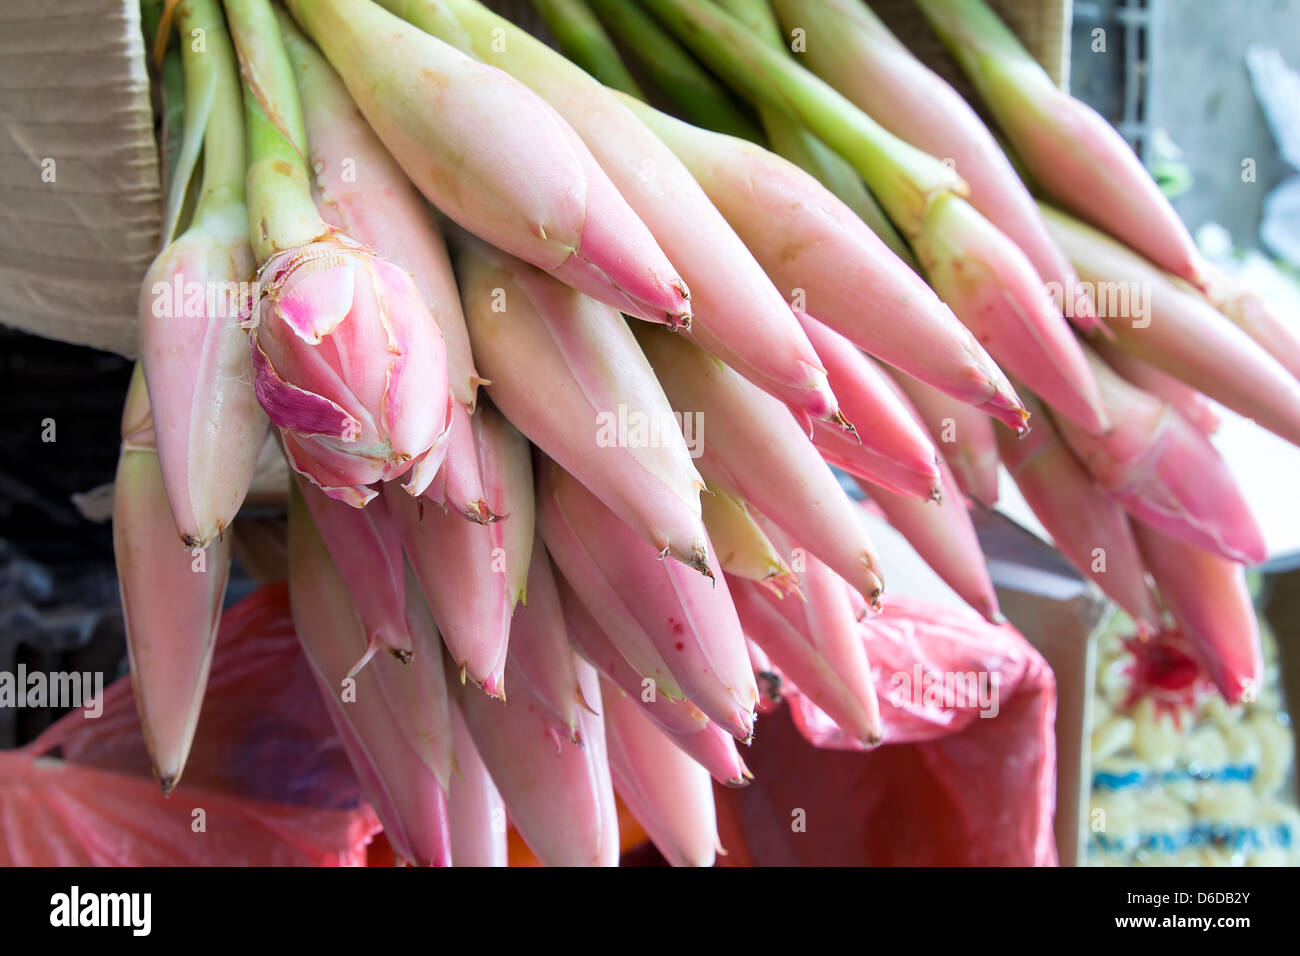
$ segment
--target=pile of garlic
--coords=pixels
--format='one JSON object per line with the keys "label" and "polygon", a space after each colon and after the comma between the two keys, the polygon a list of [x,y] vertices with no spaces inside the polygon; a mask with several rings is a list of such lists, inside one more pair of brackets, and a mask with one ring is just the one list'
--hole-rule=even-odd
{"label": "pile of garlic", "polygon": [[1255,702],[1229,707],[1217,693],[1205,692],[1181,718],[1181,724],[1149,695],[1132,702],[1131,656],[1122,646],[1121,631],[1111,627],[1099,640],[1091,741],[1092,782],[1087,863],[1091,865],[1300,866],[1300,816],[1290,784],[1295,742],[1280,693],[1273,635],[1264,632],[1265,678]]}

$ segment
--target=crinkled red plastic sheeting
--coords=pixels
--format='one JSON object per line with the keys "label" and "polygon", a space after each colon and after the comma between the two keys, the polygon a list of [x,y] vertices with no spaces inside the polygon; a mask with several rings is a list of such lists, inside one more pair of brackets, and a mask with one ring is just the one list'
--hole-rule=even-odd
{"label": "crinkled red plastic sheeting", "polygon": [[102,716],[93,720],[73,711],[22,750],[0,753],[0,865],[365,865],[367,846],[380,827],[374,813],[365,802],[323,706],[293,628],[285,584],[267,586],[225,612],[195,741],[181,783],[170,797],[163,797],[152,773],[127,677],[104,688]]}
{"label": "crinkled red plastic sheeting", "polygon": [[[972,611],[949,609],[902,597],[886,599],[884,612],[861,623],[886,728],[884,745],[870,752],[841,733],[824,713],[794,691],[787,694],[788,705],[760,721],[752,749],[744,755],[757,780],[744,790],[717,790],[720,833],[729,865],[1056,865],[1057,859],[1052,827],[1055,804],[1055,679],[1048,665],[1011,625],[991,626]],[[919,662],[923,689],[930,678],[951,674],[984,674],[991,694],[996,674],[996,708],[950,694],[947,700],[912,692]]]}

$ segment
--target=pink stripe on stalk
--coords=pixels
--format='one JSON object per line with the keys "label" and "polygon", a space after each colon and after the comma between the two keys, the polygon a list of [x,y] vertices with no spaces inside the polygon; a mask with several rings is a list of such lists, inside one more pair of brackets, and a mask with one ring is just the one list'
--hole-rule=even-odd
{"label": "pink stripe on stalk", "polygon": [[853,438],[834,433],[830,427],[821,424],[814,430],[814,442],[825,457],[828,446],[832,456],[846,458],[861,472],[879,471],[884,484],[901,493],[927,499],[934,497],[939,481],[935,448],[925,430],[899,400],[893,388],[883,380],[884,373],[846,338],[810,316],[800,313],[800,320],[824,363],[841,399],[841,407],[848,419],[857,424],[856,437],[867,454],[855,456],[847,445]]}
{"label": "pink stripe on stalk", "polygon": [[289,524],[290,570],[289,592],[295,627],[339,737],[368,798],[374,806],[398,858],[420,865],[450,865],[446,794],[421,752],[413,748],[402,718],[397,715],[375,668],[365,668],[345,683],[353,664],[366,647],[365,633],[341,575],[331,559],[300,496],[291,490]]}
{"label": "pink stripe on stalk", "polygon": [[628,696],[608,681],[601,685],[610,770],[616,791],[672,866],[712,866],[719,843],[711,782],[707,771],[672,744]]}
{"label": "pink stripe on stalk", "polygon": [[1151,527],[1138,523],[1134,528],[1140,547],[1165,603],[1183,633],[1191,639],[1208,674],[1230,704],[1254,699],[1264,675],[1258,625],[1242,565],[1168,537]]}
{"label": "pink stripe on stalk", "polygon": [[1227,466],[1206,436],[1158,399],[1128,384],[1088,349],[1087,354],[1114,427],[1105,436],[1090,436],[1064,419],[1054,420],[1064,439],[1101,487],[1115,497],[1134,517],[1179,540],[1242,563],[1256,564],[1268,557],[1263,538]]}
{"label": "pink stripe on stalk", "polygon": [[[1159,629],[1161,619],[1146,580],[1146,572],[1128,516],[1119,502],[1100,488],[1061,439],[1047,414],[1036,414],[1033,431],[1021,439],[999,432],[997,440],[1001,456],[1031,510],[1051,536],[1053,543],[1079,572],[1087,576],[1132,617],[1140,630],[1151,634]],[[1031,411],[1043,412],[1031,397],[1028,401]]]}
{"label": "pink stripe on stalk", "polygon": [[752,505],[858,588],[868,600],[875,601],[883,590],[879,561],[867,533],[856,520],[853,505],[794,417],[776,400],[680,337],[644,326],[637,330],[638,338],[675,410],[683,415],[698,414],[708,427],[700,463],[707,480]]}
{"label": "pink stripe on stalk", "polygon": [[[1022,426],[1021,406],[1008,382],[977,341],[927,285],[881,241],[856,213],[799,167],[751,143],[701,130],[625,98],[625,102],[669,144],[778,288],[799,299],[798,305],[864,350],[923,379],[966,402],[987,407],[1013,427]],[[708,311],[697,296],[701,317],[694,336],[697,342],[761,386],[766,386],[706,338]]]}
{"label": "pink stripe on stalk", "polygon": [[366,643],[364,655],[354,665],[354,671],[361,669],[378,649],[383,648],[404,662],[410,660],[415,649],[406,616],[405,576],[400,525],[389,511],[384,496],[374,500],[364,509],[355,508],[331,498],[305,479],[298,477],[297,484],[315,526],[337,566],[364,628]]}
{"label": "pink stripe on stalk", "polygon": [[[655,547],[707,574],[709,565],[699,502],[700,479],[663,391],[623,319],[614,310],[576,292],[532,267],[471,240],[460,256],[459,265],[471,338],[479,364],[493,383],[487,388],[493,402],[522,433],[596,492],[602,501]],[[619,430],[618,423],[635,415],[655,429],[654,440],[636,440]]]}
{"label": "pink stripe on stalk", "polygon": [[[1117,346],[1157,367],[1294,444],[1300,444],[1300,382],[1254,340],[1195,293],[1182,288],[1152,264],[1114,240],[1054,210],[1045,210],[1049,224],[1059,237],[1083,279],[1096,284],[1098,289],[1117,289],[1128,292],[1129,314],[1113,315],[1105,307],[1101,310]],[[1131,307],[1136,296],[1138,308]]]}
{"label": "pink stripe on stalk", "polygon": [[[455,685],[452,689],[477,750],[500,792],[511,818],[529,848],[548,866],[616,866],[619,859],[618,825],[607,757],[603,718],[584,711],[581,715],[581,746],[555,734],[543,714],[544,708],[523,679],[513,679],[510,703],[502,703]],[[598,678],[590,666],[579,660],[576,665],[585,698],[598,708],[602,707]]]}
{"label": "pink stripe on stalk", "polygon": [[[1043,282],[1054,284],[1073,298],[1076,284],[1069,262],[1048,231],[1031,196],[993,135],[969,104],[951,85],[912,54],[861,0],[775,0],[774,9],[788,30],[797,26],[805,31],[806,49],[797,58],[893,134],[934,156],[946,158],[970,188],[969,202],[1025,253]],[[1083,295],[1073,299],[1069,317],[1083,330],[1095,329],[1098,322],[1089,297]]]}
{"label": "pink stripe on stalk", "polygon": [[634,214],[571,129],[533,92],[501,70],[475,60],[365,0],[289,0],[290,11],[337,70],[364,116],[412,181],[431,202],[466,229],[534,265],[560,274],[585,292],[646,319],[674,325],[689,324],[691,313],[688,290],[643,222]]}
{"label": "pink stripe on stalk", "polygon": [[735,739],[715,723],[687,699],[672,699],[659,692],[655,685],[636,671],[591,616],[566,580],[557,577],[556,582],[574,650],[608,681],[637,703],[661,731],[678,747],[707,770],[722,785],[732,787],[745,786],[752,777],[738,753]]}
{"label": "pink stripe on stalk", "polygon": [[1046,400],[1048,404],[1091,433],[1100,433],[1108,427],[1096,388],[1070,327],[1043,287],[1042,282],[1025,254],[971,205],[952,195],[938,196],[928,207],[913,245],[933,287],[1000,365]]}
{"label": "pink stripe on stalk", "polygon": [[555,563],[599,625],[642,676],[655,680],[655,693],[677,698],[681,693],[739,740],[751,737],[757,692],[729,591],[721,580],[708,580],[675,562],[667,561],[626,526],[587,489],[551,461],[538,465],[538,526]]}
{"label": "pink stripe on stalk", "polygon": [[231,560],[231,537],[218,538],[205,552],[179,547],[153,439],[153,429],[142,368],[136,365],[123,416],[122,445],[114,486],[113,543],[130,663],[131,680],[147,751],[164,794],[169,794],[181,779],[196,729],[211,664]]}
{"label": "pink stripe on stalk", "polygon": [[504,803],[470,736],[458,706],[453,703],[450,708],[451,731],[453,735],[456,771],[451,780],[448,803],[452,861],[454,866],[489,867],[504,867],[508,865],[508,822]]}
{"label": "pink stripe on stalk", "polygon": [[982,0],[917,0],[917,5],[961,65],[1035,180],[1057,201],[1105,229],[1165,269],[1199,286],[1201,257],[1181,220],[1133,150],[1103,117],[1059,87]]}
{"label": "pink stripe on stalk", "polygon": [[[998,499],[998,453],[993,420],[976,409],[953,401],[950,397],[909,376],[900,373],[892,375],[892,383],[909,404],[910,413],[928,430],[962,493],[988,507],[992,507]],[[1030,407],[1031,399],[1025,398],[1026,408]]]}

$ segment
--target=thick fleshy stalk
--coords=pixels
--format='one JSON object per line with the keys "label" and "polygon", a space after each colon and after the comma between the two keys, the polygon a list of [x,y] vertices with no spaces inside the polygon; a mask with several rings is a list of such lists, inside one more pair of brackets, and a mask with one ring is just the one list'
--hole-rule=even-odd
{"label": "thick fleshy stalk", "polygon": [[573,477],[548,460],[538,468],[538,526],[555,563],[604,632],[642,676],[655,680],[655,693],[673,697],[685,696],[726,730],[742,741],[751,737],[757,692],[729,591],[721,580],[710,581],[675,562],[665,561]]}
{"label": "thick fleshy stalk", "polygon": [[1173,539],[1140,522],[1134,527],[1138,542],[1164,602],[1180,628],[1197,648],[1203,666],[1227,701],[1233,704],[1258,693],[1263,674],[1258,625],[1242,565]]}
{"label": "thick fleshy stalk", "polygon": [[[1159,629],[1160,617],[1146,581],[1145,567],[1127,514],[1118,501],[1099,487],[1056,432],[1048,415],[1037,413],[1033,430],[1021,440],[1002,432],[995,436],[1002,459],[1031,510],[1051,536],[1054,544],[1079,572],[1087,576],[1133,618],[1139,629],[1152,634]],[[1041,411],[1030,398],[1030,408]]]}
{"label": "thick fleshy stalk", "polygon": [[977,341],[918,275],[900,261],[852,210],[803,170],[754,144],[691,127],[641,104],[626,100],[681,159],[776,284],[797,305],[872,354],[971,404],[986,406],[1014,428],[1022,423],[1022,409],[1010,385]]}
{"label": "thick fleshy stalk", "polygon": [[413,748],[403,724],[395,715],[376,668],[366,668],[349,678],[349,671],[366,645],[365,633],[339,573],[314,526],[302,498],[291,489],[289,509],[290,563],[290,598],[295,627],[332,720],[365,793],[384,824],[385,832],[399,858],[420,865],[450,865],[446,795],[437,776],[425,761],[423,752]]}
{"label": "thick fleshy stalk", "polygon": [[1045,216],[1084,281],[1106,291],[1106,304],[1099,297],[1099,309],[1120,348],[1159,368],[1224,405],[1295,444],[1300,444],[1300,382],[1244,331],[1221,314],[1198,295],[1179,286],[1148,261],[1102,233],[1056,210],[1045,209]]}
{"label": "thick fleshy stalk", "polygon": [[[691,121],[706,128],[756,141],[763,135],[739,109],[726,90],[633,0],[588,0],[589,5],[608,29],[638,61],[651,81]],[[623,90],[629,94],[639,95],[630,90]]]}
{"label": "thick fleshy stalk", "polygon": [[[513,822],[526,844],[548,866],[616,866],[619,858],[618,826],[607,756],[603,718],[583,710],[581,717],[581,745],[563,738],[553,739],[541,701],[533,695],[526,681],[511,678],[512,694],[509,703],[498,702],[465,688],[453,685],[453,692],[477,750],[497,786]],[[598,677],[589,665],[577,660],[576,666],[585,699],[601,708]]]}
{"label": "thick fleshy stalk", "polygon": [[652,545],[707,573],[708,559],[699,504],[700,479],[666,397],[625,322],[612,309],[561,284],[540,271],[478,243],[469,244],[457,259],[471,338],[480,367],[493,382],[487,389],[494,403],[524,435],[595,491],[600,499]]}
{"label": "thick fleshy stalk", "polygon": [[1090,432],[1099,433],[1109,427],[1078,343],[1061,313],[1048,296],[1037,273],[1025,254],[966,201],[945,195],[931,203],[914,246],[931,284],[999,364],[1046,400],[1051,407]]}
{"label": "thick fleshy stalk", "polygon": [[611,683],[602,682],[601,689],[610,770],[616,791],[672,866],[712,866],[719,846],[712,785],[708,772],[674,745],[629,697]]}
{"label": "thick fleshy stalk", "polygon": [[1108,342],[1099,339],[1090,343],[1107,364],[1131,384],[1169,404],[1207,436],[1214,435],[1221,421],[1215,404],[1203,394],[1173,376]]}
{"label": "thick fleshy stalk", "polygon": [[542,95],[578,132],[623,196],[651,229],[689,284],[697,320],[692,327],[695,340],[736,370],[810,419],[836,419],[837,403],[819,361],[787,305],[752,256],[688,172],[665,145],[621,103],[619,97],[544,44],[472,0],[382,0],[408,19],[517,77]]}
{"label": "thick fleshy stalk", "polygon": [[443,461],[451,400],[443,338],[410,274],[325,222],[318,214],[310,191],[305,128],[290,60],[283,47],[279,25],[267,0],[227,0],[226,8],[244,76],[249,160],[247,182],[250,237],[260,265],[257,294],[249,321],[255,392],[272,423],[280,429],[289,462],[331,496],[360,507],[376,495],[369,485],[411,473],[406,486],[413,494],[423,492]]}
{"label": "thick fleshy stalk", "polygon": [[720,489],[702,496],[703,517],[718,563],[725,572],[743,578],[768,583],[779,590],[797,585],[797,580],[786,563],[756,521],[743,500]]}
{"label": "thick fleshy stalk", "polygon": [[934,156],[947,158],[970,187],[969,203],[1025,253],[1043,282],[1050,283],[1072,297],[1069,318],[1086,331],[1096,327],[1096,315],[1087,296],[1073,297],[1075,283],[1069,262],[1048,231],[1030,195],[993,135],[969,104],[954,88],[911,53],[861,0],[775,0],[775,9],[787,29],[802,28],[806,43],[799,60],[892,133]]}
{"label": "thick fleshy stalk", "polygon": [[504,867],[508,865],[508,821],[504,803],[474,744],[459,708],[454,702],[450,707],[451,729],[453,734],[456,770],[451,780],[448,803],[452,861],[454,866],[485,867]]}
{"label": "thick fleshy stalk", "polygon": [[364,629],[366,640],[365,653],[353,668],[359,671],[381,647],[407,663],[415,651],[406,617],[405,575],[400,525],[388,509],[386,496],[375,500],[365,509],[354,508],[331,498],[304,478],[297,477],[298,487],[318,532],[338,568]]}
{"label": "thick fleshy stalk", "polygon": [[1099,225],[1165,269],[1197,285],[1201,284],[1200,257],[1186,228],[1132,149],[1106,120],[1058,86],[982,0],[917,0],[917,4],[964,70],[1036,181],[1060,203]]}
{"label": "thick fleshy stalk", "polygon": [[605,86],[640,98],[643,93],[623,62],[609,35],[605,31],[592,9],[584,0],[533,0],[532,6],[542,18],[551,34],[567,57],[582,67]]}
{"label": "thick fleshy stalk", "polygon": [[797,543],[826,562],[873,603],[884,589],[878,558],[864,528],[857,522],[851,502],[798,423],[780,403],[678,336],[646,334],[656,331],[647,326],[638,330],[638,338],[674,408],[684,416],[693,414],[709,425],[700,464],[708,482],[747,502],[796,539]]}
{"label": "thick fleshy stalk", "polygon": [[[185,74],[187,128],[184,148],[203,146],[203,177],[190,226],[158,255],[143,278],[138,309],[139,351],[151,397],[158,460],[177,533],[187,547],[205,547],[223,534],[243,502],[254,473],[257,454],[268,424],[254,394],[247,334],[239,325],[256,265],[248,238],[245,201],[243,115],[234,53],[217,0],[197,0],[180,8],[176,24],[187,41],[180,44]],[[188,39],[193,30],[202,30],[208,41],[204,50],[196,53]]]}
{"label": "thick fleshy stalk", "polygon": [[382,486],[382,501],[400,529],[402,545],[462,680],[468,678],[494,698],[503,695],[504,669],[512,609],[503,557],[497,550],[489,529],[432,505],[423,505],[391,482]]}
{"label": "thick fleshy stalk", "polygon": [[1201,270],[1207,279],[1206,298],[1222,313],[1242,329],[1295,377],[1300,379],[1300,334],[1296,317],[1283,314],[1279,306],[1218,266],[1211,263],[1204,263]]}
{"label": "thick fleshy stalk", "polygon": [[1105,436],[1091,436],[1062,418],[1054,421],[1067,444],[1101,487],[1114,496],[1132,515],[1174,538],[1240,563],[1255,564],[1264,560],[1268,553],[1261,534],[1225,462],[1203,434],[1165,403],[1127,383],[1090,350],[1086,351],[1113,426]]}
{"label": "thick fleshy stalk", "polygon": [[[950,397],[907,375],[894,373],[891,384],[906,397],[912,413],[928,431],[963,494],[991,508],[998,500],[998,453],[993,420],[972,407],[953,401]],[[1025,398],[1027,408],[1031,399]],[[1038,424],[1035,419],[1030,430]]]}
{"label": "thick fleshy stalk", "polygon": [[632,701],[637,702],[644,712],[675,745],[706,769],[722,785],[732,787],[745,786],[752,777],[738,753],[735,739],[715,723],[688,700],[670,698],[657,692],[653,682],[641,676],[628,662],[592,617],[566,580],[557,577],[557,584],[571,641],[576,652]]}
{"label": "thick fleshy stalk", "polygon": [[413,182],[430,201],[464,228],[613,306],[648,320],[676,326],[690,324],[691,308],[688,289],[642,221],[632,211],[572,129],[527,88],[506,73],[479,62],[366,0],[290,0],[287,6],[341,76],[366,119]]}
{"label": "thick fleshy stalk", "polygon": [[896,225],[908,236],[915,233],[930,202],[939,195],[954,193],[964,195],[968,188],[956,172],[936,158],[894,136],[824,82],[746,28],[743,23],[711,3],[700,0],[645,0],[644,4],[707,64],[734,87],[751,99],[786,112],[855,166]]}
{"label": "thick fleshy stalk", "polygon": [[[852,470],[870,475],[873,471],[882,473],[878,483],[897,491],[927,500],[936,496],[939,480],[935,447],[925,429],[899,399],[895,388],[885,379],[885,373],[845,337],[808,315],[801,314],[800,319],[842,397],[842,408],[849,420],[854,422],[859,446],[869,454],[859,456],[845,455],[858,466]],[[814,433],[814,443],[831,462],[849,440],[819,424]],[[953,401],[955,405],[992,426],[991,420],[972,408]]]}
{"label": "thick fleshy stalk", "polygon": [[824,566],[802,579],[815,595],[802,598],[798,595],[779,597],[752,582],[737,579],[732,582],[738,612],[747,637],[756,642],[783,674],[788,674],[806,696],[819,706],[849,736],[871,747],[880,742],[883,732],[876,695],[862,641],[846,590],[833,572],[821,580]]}
{"label": "thick fleshy stalk", "polygon": [[527,586],[528,599],[526,604],[516,610],[511,624],[510,659],[542,705],[560,734],[576,743],[580,743],[579,710],[586,706],[578,681],[550,558],[541,542],[535,542],[532,548],[532,557]]}
{"label": "thick fleshy stalk", "polygon": [[206,550],[179,548],[155,445],[155,436],[143,371],[138,363],[129,388],[122,421],[122,443],[114,491],[113,542],[134,694],[147,749],[163,793],[170,793],[180,780],[194,736],[211,664],[231,560],[231,536],[222,537]]}

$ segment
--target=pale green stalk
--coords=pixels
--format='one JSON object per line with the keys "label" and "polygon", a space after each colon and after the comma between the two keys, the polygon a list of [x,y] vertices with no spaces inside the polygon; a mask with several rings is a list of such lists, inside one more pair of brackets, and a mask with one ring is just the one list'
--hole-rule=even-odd
{"label": "pale green stalk", "polygon": [[533,6],[544,21],[566,56],[585,69],[604,85],[639,98],[644,98],[644,94],[628,70],[609,36],[584,0],[533,0]]}
{"label": "pale green stalk", "polygon": [[636,0],[589,0],[590,5],[605,25],[638,59],[653,82],[693,124],[757,142],[763,135],[738,108],[726,90],[650,16],[637,5]]}
{"label": "pale green stalk", "polygon": [[686,45],[745,96],[789,114],[853,165],[901,231],[910,236],[920,232],[925,212],[935,197],[946,192],[964,196],[969,189],[952,168],[892,135],[828,85],[752,33],[740,21],[704,0],[644,0],[644,5],[651,9]]}
{"label": "pale green stalk", "polygon": [[309,243],[333,231],[319,215],[312,197],[309,172],[305,160],[307,139],[293,71],[283,45],[279,24],[268,0],[224,0],[230,28],[239,56],[245,87],[245,114],[248,138],[247,196],[250,237],[259,264],[277,254]]}
{"label": "pale green stalk", "polygon": [[[915,271],[920,269],[911,251],[851,164],[796,121],[780,110],[760,104],[758,110],[769,144],[773,151],[799,166],[814,177],[863,219],[888,247]],[[719,5],[743,22],[753,33],[775,48],[787,49],[785,38],[768,0],[718,0]]]}

